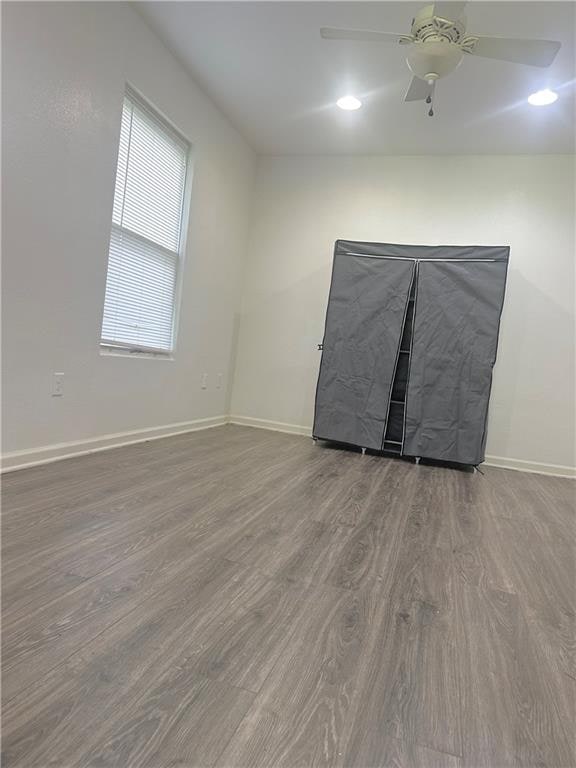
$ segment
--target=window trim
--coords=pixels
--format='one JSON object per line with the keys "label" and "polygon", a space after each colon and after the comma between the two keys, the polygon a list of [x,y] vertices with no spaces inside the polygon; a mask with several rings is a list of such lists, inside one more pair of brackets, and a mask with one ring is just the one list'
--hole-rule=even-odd
{"label": "window trim", "polygon": [[[193,144],[164,114],[151,103],[136,89],[127,82],[121,96],[119,127],[121,131],[124,102],[127,97],[139,108],[148,114],[154,120],[162,125],[166,132],[173,135],[177,140],[185,145],[186,153],[178,249],[173,251],[126,227],[114,223],[112,211],[110,217],[111,223],[108,244],[109,251],[113,231],[126,232],[143,243],[161,251],[175,259],[175,273],[174,296],[172,310],[172,332],[170,349],[162,349],[126,342],[106,340],[102,336],[102,319],[100,325],[99,349],[101,355],[116,357],[133,357],[169,360],[173,360],[176,352],[179,326],[183,279],[190,211],[193,168]],[[112,200],[113,207],[120,148],[120,135],[118,135],[118,152],[116,156],[116,169]],[[108,258],[106,264],[106,279],[108,275]]]}

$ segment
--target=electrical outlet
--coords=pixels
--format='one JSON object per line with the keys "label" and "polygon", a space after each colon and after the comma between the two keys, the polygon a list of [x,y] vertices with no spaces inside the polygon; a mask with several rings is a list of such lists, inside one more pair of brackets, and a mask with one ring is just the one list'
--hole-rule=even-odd
{"label": "electrical outlet", "polygon": [[64,372],[54,372],[52,376],[52,386],[51,393],[53,397],[62,397],[64,394]]}
{"label": "electrical outlet", "polygon": [[223,381],[223,374],[221,373],[217,373],[216,389],[222,389]]}
{"label": "electrical outlet", "polygon": [[203,373],[201,377],[201,388],[203,389],[207,389],[208,385],[208,375],[207,373]]}

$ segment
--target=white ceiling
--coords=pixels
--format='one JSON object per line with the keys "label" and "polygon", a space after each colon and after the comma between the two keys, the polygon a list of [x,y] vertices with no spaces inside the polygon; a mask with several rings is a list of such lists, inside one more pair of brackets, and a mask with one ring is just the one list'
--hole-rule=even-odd
{"label": "white ceiling", "polygon": [[[429,119],[423,102],[402,103],[410,77],[400,45],[321,40],[318,32],[321,26],[366,28],[408,33],[413,15],[425,2],[246,2],[139,2],[140,11],[199,83],[257,151],[263,154],[494,154],[568,153],[574,151],[575,120],[574,67],[575,5],[571,2],[470,2],[467,9],[468,31],[481,35],[542,38],[562,41],[562,47],[552,67],[544,69],[465,56],[459,69],[437,85],[435,116]],[[559,91],[560,99],[550,107],[533,108],[525,102],[530,93],[548,85]],[[344,112],[335,106],[336,99],[350,91],[364,100],[363,108],[355,112]]]}

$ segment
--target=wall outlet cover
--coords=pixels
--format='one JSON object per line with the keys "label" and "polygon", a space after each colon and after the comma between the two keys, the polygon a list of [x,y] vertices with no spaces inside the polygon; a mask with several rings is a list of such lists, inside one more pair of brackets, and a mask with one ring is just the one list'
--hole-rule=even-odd
{"label": "wall outlet cover", "polygon": [[52,378],[51,395],[54,397],[62,397],[64,394],[64,372],[55,372],[52,374]]}

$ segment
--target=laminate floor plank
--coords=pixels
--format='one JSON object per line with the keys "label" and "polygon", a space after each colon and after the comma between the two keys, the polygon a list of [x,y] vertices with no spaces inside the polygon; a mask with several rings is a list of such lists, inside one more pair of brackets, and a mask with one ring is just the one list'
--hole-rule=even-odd
{"label": "laminate floor plank", "polygon": [[83,755],[76,765],[100,767],[107,766],[143,768],[156,768],[160,764],[172,766],[212,766],[220,753],[222,741],[230,738],[242,720],[253,698],[253,694],[212,680],[200,678],[192,669],[173,667],[144,697],[123,709],[122,720],[111,729],[92,750]]}
{"label": "laminate floor plank", "polygon": [[395,533],[393,555],[386,563],[385,579],[379,583],[378,593],[386,608],[377,616],[378,624],[358,680],[363,693],[354,716],[345,750],[345,765],[357,760],[360,765],[376,764],[390,737],[397,737],[405,742],[458,757],[462,750],[462,727],[460,711],[458,669],[455,653],[455,627],[454,563],[450,548],[431,546],[444,522],[438,520],[437,507],[431,504],[431,473],[445,473],[442,484],[451,482],[449,470],[422,466],[417,469],[421,484],[416,484],[413,493],[403,492],[404,512],[401,525]]}
{"label": "laminate floor plank", "polygon": [[[141,513],[140,506],[135,507],[135,522],[123,511],[122,521],[112,521],[90,537],[86,536],[79,541],[72,534],[48,549],[44,558],[36,557],[29,563],[4,573],[5,595],[4,620],[7,624],[23,615],[28,615],[51,597],[49,581],[42,577],[46,575],[45,561],[49,563],[50,573],[60,572],[60,579],[87,578],[97,574],[139,551],[159,543],[168,536],[183,535],[188,531],[200,529],[226,516],[227,530],[231,530],[242,509],[249,509],[251,515],[280,494],[285,484],[292,481],[285,479],[286,469],[297,466],[298,458],[285,456],[280,451],[280,458],[275,458],[264,471],[252,471],[241,461],[233,461],[228,468],[220,473],[220,482],[208,478],[195,482],[186,477],[170,492],[164,487],[161,491],[149,490],[147,501]],[[218,524],[216,530],[218,542],[222,537],[222,526]],[[143,497],[136,493],[139,504]]]}
{"label": "laminate floor plank", "polygon": [[[163,586],[164,570],[177,570],[179,563],[177,554],[182,553],[189,557],[194,553],[215,555],[224,553],[229,547],[229,542],[239,535],[233,517],[232,513],[227,518],[197,530],[197,517],[186,515],[170,528],[163,517],[147,528],[142,529],[142,539],[131,537],[122,559],[118,558],[118,548],[127,545],[121,538],[118,543],[110,542],[109,546],[116,562],[101,575],[88,581],[36,611],[10,610],[10,603],[5,615],[9,620],[15,616],[15,628],[5,635],[4,650],[5,669],[9,672],[16,656],[25,667],[25,671],[16,675],[19,679],[35,673],[27,661],[27,652],[33,653],[35,663],[45,655],[64,654],[70,643],[75,644],[82,632],[89,632],[96,612],[101,621],[115,621],[119,611],[129,610],[133,602],[148,594],[147,589],[155,589],[158,583]],[[258,509],[257,502],[267,498],[266,491],[272,491],[269,501],[281,492],[276,476],[272,476],[272,484],[267,488],[263,486],[268,473],[259,472],[260,484],[246,491],[247,510],[252,517]],[[229,503],[229,489],[210,489],[211,499],[204,498],[204,505],[225,512]],[[88,542],[88,553],[79,557],[85,557],[88,564],[93,562],[95,542]],[[239,488],[234,497],[234,504],[238,505],[243,498]],[[4,686],[10,691],[9,675]],[[17,623],[23,619],[27,624],[23,628]],[[58,641],[55,648],[51,648],[56,637]],[[87,617],[82,615],[89,605]],[[222,494],[228,500],[223,504]]]}
{"label": "laminate floor plank", "polygon": [[509,517],[495,517],[494,520],[502,547],[508,555],[505,567],[518,598],[523,619],[526,623],[532,643],[543,649],[554,677],[558,700],[563,702],[565,716],[570,717],[576,722],[575,696],[576,692],[576,543],[566,538],[546,535],[541,524],[530,517],[519,526]]}
{"label": "laminate floor plank", "polygon": [[[85,507],[78,505],[81,522],[57,532],[37,526],[32,536],[25,531],[13,534],[8,530],[4,531],[3,575],[6,583],[12,587],[11,579],[18,581],[32,569],[41,570],[47,564],[50,569],[87,576],[97,572],[115,560],[113,549],[118,542],[129,541],[133,535],[146,530],[147,526],[156,525],[168,514],[190,514],[199,523],[198,509],[207,509],[206,500],[212,498],[216,484],[225,491],[230,477],[239,495],[247,488],[258,490],[264,481],[278,482],[286,468],[284,459],[293,452],[290,445],[281,446],[276,461],[271,461],[262,473],[257,472],[259,454],[253,457],[248,450],[239,457],[232,453],[219,469],[215,466],[214,473],[204,470],[198,474],[192,458],[191,466],[185,466],[178,475],[157,479],[155,474],[150,475],[146,483],[140,483],[129,493],[123,492],[121,498],[104,493],[102,498],[90,505],[87,516]],[[163,528],[170,527],[167,520]]]}
{"label": "laminate floor plank", "polygon": [[471,586],[513,592],[514,585],[510,577],[507,562],[508,554],[499,534],[495,518],[491,511],[497,496],[492,493],[489,481],[481,475],[474,484],[473,492],[461,503],[445,506],[446,518],[449,522],[450,533],[448,539],[451,543],[455,567],[455,576],[458,581]]}
{"label": "laminate floor plank", "polygon": [[361,765],[378,766],[384,768],[460,768],[461,764],[460,758],[449,754],[434,751],[409,742],[404,742],[398,739],[388,738],[383,741],[376,763],[357,763]]}
{"label": "laminate floor plank", "polygon": [[177,470],[183,464],[195,469],[226,456],[231,451],[237,454],[244,450],[256,450],[265,443],[262,439],[250,439],[244,434],[236,432],[227,434],[226,442],[222,441],[221,428],[202,431],[202,439],[198,440],[195,433],[176,436],[169,439],[170,446],[156,440],[115,449],[112,453],[104,452],[92,454],[88,463],[85,456],[57,462],[57,472],[52,464],[42,465],[26,469],[24,481],[21,472],[12,472],[4,475],[3,494],[8,506],[5,525],[16,524],[20,520],[33,519],[39,508],[44,510],[47,521],[54,517],[69,516],[86,504],[100,501],[104,495],[111,495],[124,489],[133,490],[138,479],[144,478],[154,471],[160,480],[163,472]]}
{"label": "laminate floor plank", "polygon": [[[231,540],[229,546],[222,551],[223,556],[235,561],[249,563],[263,572],[278,579],[316,584],[322,583],[327,576],[349,531],[348,527],[321,523],[312,517],[313,508],[309,506],[310,494],[314,495],[317,490],[313,487],[315,475],[330,476],[337,457],[332,452],[314,451],[311,465],[303,469],[295,479],[295,483],[274,498],[260,513],[257,519],[249,522],[243,534]],[[341,478],[331,477],[330,499],[337,498],[339,492],[345,489],[350,474],[344,471]]]}
{"label": "laminate floor plank", "polygon": [[[229,476],[242,478],[252,470],[255,475],[258,459],[267,456],[261,446],[249,447],[238,455],[235,443],[212,458],[201,455],[197,459],[193,453],[183,464],[158,472],[148,471],[137,479],[122,480],[121,490],[118,494],[105,487],[99,497],[86,504],[73,493],[67,490],[61,503],[68,502],[71,516],[76,509],[74,524],[65,515],[63,520],[57,519],[52,525],[46,505],[42,509],[48,520],[40,532],[37,525],[32,525],[32,531],[27,530],[24,520],[20,528],[15,520],[13,531],[8,524],[5,528],[6,539],[3,543],[3,554],[12,569],[33,552],[38,557],[45,553],[51,557],[64,542],[68,546],[76,544],[89,534],[94,535],[101,531],[139,524],[142,511],[148,511],[147,501],[168,501],[175,488],[190,492],[192,488],[214,484],[211,477],[218,476],[221,484]],[[282,466],[282,459],[294,452],[292,444],[279,446],[278,456],[267,463]],[[151,509],[151,514],[158,515],[158,509]],[[9,499],[5,498],[5,503],[9,506]]]}
{"label": "laminate floor plank", "polygon": [[[137,740],[157,739],[165,724],[157,722],[157,731],[149,721],[158,705],[157,698],[166,698],[171,687],[199,685],[194,718],[202,710],[214,691],[223,691],[224,701],[252,703],[253,695],[247,688],[258,689],[283,649],[293,618],[300,609],[302,596],[293,586],[264,579],[252,569],[229,562],[203,558],[198,563],[189,563],[189,574],[115,623],[41,681],[18,697],[4,723],[4,748],[13,765],[40,765],[49,758],[56,762],[80,760],[82,764],[126,764],[140,761],[140,751],[130,759],[128,755]],[[124,718],[130,710],[142,725],[125,727]],[[108,757],[102,755],[102,745],[111,743],[117,746],[119,763],[113,762],[111,746],[104,749]],[[170,730],[175,724],[169,715],[166,727]],[[224,731],[217,740],[221,749]],[[88,751],[91,759],[82,757]],[[219,684],[214,688],[207,681]]]}
{"label": "laminate floor plank", "polygon": [[[487,468],[491,482],[482,484],[482,495],[470,512],[476,528],[475,557],[483,560],[483,585],[518,595],[525,616],[542,641],[547,642],[557,664],[566,674],[576,677],[575,653],[576,637],[576,557],[576,535],[573,510],[571,525],[569,517],[567,485],[576,485],[571,480],[508,472]],[[554,504],[551,492],[554,479],[559,483],[558,505]],[[480,587],[480,578],[476,577],[475,585]]]}
{"label": "laminate floor plank", "polygon": [[367,455],[294,436],[229,425],[9,473],[3,477],[3,764],[10,768],[125,766],[153,768],[233,768],[334,766],[344,768],[575,768],[575,526],[573,481],[492,468],[476,473]]}
{"label": "laminate floor plank", "polygon": [[[397,571],[403,570],[393,597],[396,626],[392,631],[385,626],[375,650],[375,664],[381,651],[388,647],[386,633],[393,638],[398,663],[391,666],[379,680],[390,689],[386,704],[391,732],[405,741],[457,756],[462,755],[462,725],[460,713],[459,680],[456,659],[453,564],[445,551],[438,549],[423,549],[418,553],[414,547],[412,561],[408,563],[409,554],[398,560]],[[375,690],[377,702],[380,693]]]}
{"label": "laminate floor plank", "polygon": [[257,697],[218,761],[218,765],[257,768],[264,767],[341,765],[342,741],[345,723],[355,708],[358,695],[357,677],[368,644],[378,606],[377,596],[373,590],[339,590],[328,587],[316,587],[308,595],[307,604],[295,621],[284,651]]}
{"label": "laminate floor plank", "polygon": [[63,661],[85,643],[147,599],[154,599],[155,595],[172,580],[186,577],[187,569],[191,568],[197,555],[182,557],[187,549],[187,541],[181,538],[177,543],[170,541],[151,556],[146,552],[122,563],[102,576],[84,582],[56,601],[34,613],[30,621],[22,620],[3,633],[2,653],[3,671],[3,696],[6,701],[37,680],[41,675]]}
{"label": "laminate floor plank", "polygon": [[576,487],[572,479],[518,472],[512,473],[502,469],[488,467],[485,471],[489,480],[488,488],[497,498],[498,511],[500,515],[515,518],[519,516],[533,518],[535,522],[554,533],[572,538],[574,534],[573,523],[574,507],[576,503]]}
{"label": "laminate floor plank", "polygon": [[347,539],[326,581],[334,587],[346,589],[376,588],[383,594],[389,595],[391,586],[390,582],[398,554],[402,535],[408,519],[410,507],[419,491],[410,465],[400,462],[389,471],[387,467],[372,481],[368,501],[364,503],[355,525],[350,530]]}
{"label": "laminate floor plank", "polygon": [[[391,483],[394,476],[394,469],[399,464],[389,459],[370,455],[363,455],[330,448],[326,450],[334,459],[326,470],[312,478],[307,485],[302,486],[303,512],[313,520],[329,526],[355,526],[364,515],[367,507],[385,475]],[[342,454],[347,457],[343,467]]]}
{"label": "laminate floor plank", "polygon": [[121,721],[124,708],[146,696],[158,678],[169,673],[173,667],[181,668],[184,660],[182,652],[193,639],[194,628],[201,613],[215,601],[219,606],[228,604],[245,591],[247,569],[229,562],[203,558],[190,565],[188,574],[172,584],[168,590],[143,604],[140,611],[133,611],[91,640],[85,643],[61,665],[54,668],[34,685],[23,691],[5,711],[3,726],[3,749],[9,765],[44,767],[48,761],[60,765],[74,764],[85,751],[101,740],[101,734]]}
{"label": "laminate floor plank", "polygon": [[[164,495],[156,499],[152,493],[146,509],[151,515],[139,516],[139,525],[127,530],[115,525],[103,528],[97,535],[87,536],[79,542],[64,541],[43,557],[33,558],[29,564],[6,574],[4,581],[7,597],[4,609],[4,621],[8,625],[32,614],[54,600],[57,594],[51,592],[51,584],[65,579],[85,581],[107,571],[115,565],[122,564],[131,557],[152,547],[159,546],[168,537],[188,527],[185,520],[179,519],[179,526],[170,526],[166,514],[178,508],[178,492],[167,501]],[[203,485],[183,494],[184,504],[193,503],[197,500],[208,500],[216,489],[215,483]],[[45,577],[57,573],[57,579]]]}
{"label": "laminate floor plank", "polygon": [[[379,636],[386,617],[401,615],[400,629],[406,625],[407,614],[390,612],[391,597],[405,594],[412,580],[410,572],[403,584],[389,584],[386,573],[405,568],[395,560],[398,549],[408,532],[424,530],[420,523],[422,508],[415,500],[416,488],[414,482],[403,487],[403,507],[390,512],[386,504],[386,473],[382,472],[381,485],[373,482],[368,502],[360,505],[362,512],[347,532],[351,542],[348,553],[342,550],[340,558],[348,578],[336,577],[337,593],[318,592],[316,616],[304,615],[291,636],[283,655],[221,759],[223,765],[345,765],[357,753],[358,765],[368,765],[385,753],[385,747],[397,732],[410,731],[410,727],[401,728],[404,713],[392,704],[396,693],[391,667],[404,670],[407,632],[385,626],[384,637]],[[414,692],[414,707],[406,707],[421,728],[425,719],[416,713],[425,690],[432,701],[428,719],[445,716],[446,728],[451,729],[447,747],[460,750],[457,690],[449,713],[441,705],[446,698],[441,676]],[[419,622],[424,628],[430,621],[430,614],[439,610],[426,600],[426,588],[422,587],[414,601],[421,616]],[[357,731],[362,744],[355,743],[344,724],[353,721],[356,715],[364,721]],[[364,729],[379,736],[377,748],[370,756],[362,751],[369,739]],[[449,657],[450,649],[445,647],[445,632],[435,646],[436,653]],[[388,693],[388,723],[382,705],[382,681]],[[419,656],[425,644],[424,640],[414,652],[416,666],[427,668]],[[414,552],[414,536],[404,545],[407,552]],[[306,670],[296,680],[291,673],[294,667]],[[456,755],[443,758],[447,764],[456,764]],[[295,722],[302,721],[302,732],[294,733]],[[398,474],[408,473],[408,466],[398,466]],[[392,531],[392,521],[402,535],[395,537]],[[373,698],[368,680],[376,680]],[[349,573],[362,574],[363,578],[352,580]],[[364,710],[367,695],[371,714]],[[327,625],[323,610],[328,612],[330,620]],[[358,646],[348,656],[348,647]],[[442,556],[436,560],[442,570]],[[338,640],[339,630],[346,639]],[[440,577],[442,586],[448,580]],[[382,653],[388,644],[388,655]]]}
{"label": "laminate floor plank", "polygon": [[526,768],[537,766],[571,767],[576,764],[574,748],[573,720],[563,720],[559,711],[552,677],[543,657],[538,653],[523,618],[518,597],[506,592],[465,587],[458,591],[459,611],[457,655],[460,667],[462,721],[466,724],[463,735],[463,765],[473,767],[480,765],[516,766]]}

